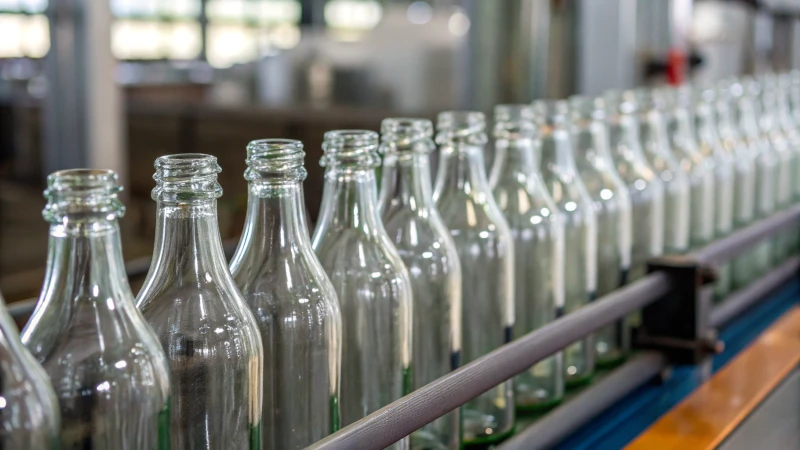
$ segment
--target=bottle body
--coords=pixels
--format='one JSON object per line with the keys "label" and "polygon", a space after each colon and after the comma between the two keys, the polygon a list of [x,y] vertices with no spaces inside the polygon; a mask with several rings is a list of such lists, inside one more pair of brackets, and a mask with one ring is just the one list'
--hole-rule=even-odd
{"label": "bottle body", "polygon": [[341,349],[341,314],[334,289],[312,249],[305,218],[305,211],[301,184],[304,177],[302,144],[296,141],[272,139],[252,142],[248,147],[248,169],[244,176],[249,182],[248,211],[242,238],[230,264],[232,275],[258,324],[264,353],[262,418],[261,437],[263,450],[303,449],[339,429],[339,384]]}
{"label": "bottle body", "polygon": [[[437,207],[458,251],[462,274],[462,363],[469,363],[512,340],[514,321],[514,269],[513,240],[510,230],[494,200],[486,177],[483,155],[485,141],[483,114],[477,113],[441,113],[439,117],[437,141],[440,146],[440,156],[434,198]],[[502,440],[514,431],[514,398],[512,381],[508,380],[462,406],[463,444],[476,444]],[[462,129],[458,122],[461,118],[468,122],[474,119],[476,131],[463,137],[455,136]],[[463,114],[467,117],[451,117],[457,114]]]}
{"label": "bottle body", "polygon": [[[455,245],[433,202],[430,176],[429,155],[434,147],[431,121],[419,119],[384,119],[382,126],[382,146],[383,160],[379,206],[385,230],[409,272],[414,304],[413,312],[412,389],[416,390],[458,368],[461,360],[461,339],[462,287],[461,270]],[[411,436],[411,449],[459,449],[461,442],[460,410],[457,409],[421,428]]]}
{"label": "bottle body", "polygon": [[[514,241],[514,274],[515,316],[514,335],[519,338],[551,322],[563,313],[564,299],[564,234],[555,203],[547,190],[535,160],[533,130],[525,130],[524,117],[517,118],[515,123],[511,118],[515,105],[502,105],[495,108],[495,152],[490,181],[494,198],[509,225]],[[516,410],[523,412],[536,412],[555,406],[564,398],[564,383],[563,352],[558,353],[534,365],[514,379]]]}
{"label": "bottle body", "polygon": [[[574,96],[571,100],[573,120],[571,131],[573,142],[573,153],[580,178],[592,199],[597,219],[597,298],[601,297],[626,284],[631,260],[632,223],[630,198],[624,183],[615,170],[609,147],[609,139],[602,99],[591,100]],[[623,360],[630,347],[630,331],[625,320],[596,331],[594,338],[596,361],[598,365],[613,365]]]}
{"label": "bottle body", "polygon": [[167,449],[169,436],[168,418],[170,403],[167,364],[154,334],[135,307],[123,264],[117,219],[124,210],[116,199],[116,175],[109,171],[75,170],[55,173],[48,178],[48,204],[44,216],[51,222],[47,269],[44,286],[36,309],[22,333],[22,341],[40,363],[50,378],[57,398],[61,417],[60,448],[131,449]]}
{"label": "bottle body", "polygon": [[[378,215],[375,173],[377,133],[361,132],[369,135],[344,136],[345,143],[326,143],[323,163],[327,165],[320,218],[312,240],[312,246],[333,285],[338,299],[342,318],[342,361],[340,406],[342,426],[346,426],[398,399],[411,390],[412,334],[412,294],[407,270],[385,231]],[[406,438],[390,447],[394,449],[408,449],[411,442]],[[353,141],[364,138],[370,142],[360,145]],[[354,161],[338,161],[342,152],[341,158],[352,157]],[[326,141],[341,138],[326,134]]]}
{"label": "bottle body", "polygon": [[186,154],[159,158],[156,163],[158,184],[152,196],[158,201],[155,250],[149,273],[137,298],[137,306],[154,330],[168,359],[172,396],[170,422],[172,448],[216,448],[249,449],[260,448],[263,353],[257,325],[227,268],[218,228],[216,201],[221,192],[216,180],[216,159],[206,155]]}
{"label": "bottle body", "polygon": [[60,418],[57,399],[46,373],[20,341],[17,329],[0,295],[0,380],[0,395],[5,401],[3,413],[0,417],[0,447],[11,449],[50,449],[59,448]]}

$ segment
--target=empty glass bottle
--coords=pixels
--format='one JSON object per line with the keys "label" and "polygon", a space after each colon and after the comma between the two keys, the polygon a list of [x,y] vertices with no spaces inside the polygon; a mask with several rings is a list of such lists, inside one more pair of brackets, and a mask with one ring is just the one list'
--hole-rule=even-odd
{"label": "empty glass bottle", "polygon": [[[700,152],[706,160],[713,162],[715,177],[715,189],[714,193],[715,203],[714,211],[715,215],[715,239],[726,236],[733,230],[733,215],[735,191],[735,169],[732,155],[726,151],[718,134],[715,108],[716,104],[716,94],[713,87],[702,87],[694,90],[695,100],[695,125]],[[718,266],[718,279],[715,286],[715,296],[719,298],[723,297],[729,292],[731,285],[731,271],[730,264],[726,263]]]}
{"label": "empty glass bottle", "polygon": [[663,113],[666,108],[666,101],[661,90],[641,88],[635,91],[639,105],[640,121],[640,136],[642,148],[651,168],[657,173],[664,187],[664,252],[670,254],[681,254],[689,251],[690,239],[690,188],[687,174],[681,170],[679,163],[672,152]]}
{"label": "empty glass bottle", "polygon": [[[790,171],[791,185],[791,192],[787,201],[787,207],[795,203],[800,195],[800,128],[797,127],[793,117],[790,104],[791,88],[791,80],[789,74],[784,73],[776,77],[776,92],[777,106],[776,113],[778,122],[787,142],[791,163]],[[785,257],[797,254],[800,237],[796,229],[789,229],[785,231],[787,245]]]}
{"label": "empty glass bottle", "polygon": [[[495,106],[495,148],[493,165],[489,181],[496,201],[510,227],[514,240],[515,287],[515,318],[514,335],[519,337],[543,326],[563,314],[564,300],[564,232],[557,208],[545,184],[539,169],[538,153],[533,108],[529,105],[509,105]],[[562,400],[564,392],[563,352],[558,353],[536,364],[515,378],[514,384],[517,411],[539,411],[553,406]]]}
{"label": "empty glass bottle", "polygon": [[[741,85],[730,80],[722,80],[717,83],[716,94],[717,129],[723,147],[733,161],[734,169],[734,192],[733,225],[734,229],[746,226],[752,222],[755,216],[755,195],[756,181],[755,156],[758,150],[751,146],[749,141],[743,137],[740,126],[736,118],[736,110],[733,106],[734,96],[734,90],[741,89]],[[734,259],[731,263],[732,270],[731,279],[732,286],[737,288],[745,285],[750,281],[753,270],[753,260],[752,255],[746,253]]]}
{"label": "empty glass bottle", "polygon": [[[380,151],[383,155],[382,178],[379,206],[385,229],[409,271],[414,303],[413,332],[413,389],[417,389],[459,367],[461,355],[461,271],[456,247],[433,201],[429,163],[430,153],[436,148],[433,139],[433,126],[430,120],[418,119],[388,118],[383,120]],[[411,449],[458,449],[460,445],[460,411],[457,409],[427,425],[412,435]]]}
{"label": "empty glass bottle", "polygon": [[[511,341],[514,323],[514,273],[513,238],[508,225],[493,198],[486,174],[483,159],[484,147],[487,141],[484,115],[478,112],[464,111],[450,111],[438,114],[436,142],[440,145],[440,156],[433,198],[456,245],[462,269],[463,308],[462,313],[462,358],[464,363],[470,362]],[[512,434],[514,427],[514,398],[512,381],[508,380],[462,406],[464,444],[476,444],[497,442]]]}
{"label": "empty glass bottle", "polygon": [[691,86],[683,85],[675,88],[665,88],[665,94],[668,100],[665,114],[667,125],[667,133],[672,151],[679,164],[682,171],[688,175],[690,186],[690,249],[696,249],[701,248],[713,240],[715,235],[714,198],[715,178],[713,161],[704,158],[700,151],[696,136],[693,112]]}
{"label": "empty glass bottle", "polygon": [[[616,171],[610,151],[608,129],[606,123],[605,101],[601,98],[575,96],[570,99],[571,121],[570,128],[573,144],[573,154],[580,177],[593,201],[597,219],[598,238],[597,245],[597,296],[602,297],[626,283],[631,260],[631,201],[625,184]],[[625,320],[604,328],[594,334],[596,360],[597,364],[610,365],[618,363],[624,358],[630,346],[630,331]]]}
{"label": "empty glass bottle", "polygon": [[[780,105],[777,84],[774,74],[766,74],[760,78],[761,88],[761,98],[760,125],[763,133],[768,136],[773,150],[777,156],[778,162],[775,184],[775,210],[779,211],[789,207],[792,201],[792,183],[794,156],[794,152],[791,147],[792,143],[784,131],[779,111]],[[788,231],[778,234],[773,241],[773,262],[778,263],[784,260],[790,253],[790,235]]]}
{"label": "empty glass bottle", "polygon": [[260,449],[263,352],[257,324],[228,270],[218,229],[216,200],[223,192],[216,179],[220,170],[215,157],[202,154],[180,154],[160,157],[155,162],[155,186],[151,197],[157,202],[156,237],[151,267],[137,299],[137,305],[156,333],[169,362],[171,393],[171,447],[177,449]]}
{"label": "empty glass bottle", "polygon": [[[348,425],[400,398],[411,390],[412,334],[412,291],[408,272],[384,228],[378,211],[375,169],[379,164],[377,133],[363,130],[337,130],[325,132],[323,146],[324,154],[320,163],[325,167],[322,206],[311,244],[336,290],[342,315],[343,337],[340,405],[342,426]],[[409,438],[405,438],[390,448],[409,449]]]}
{"label": "empty glass bottle", "polygon": [[[541,143],[539,159],[541,172],[546,186],[554,201],[564,224],[565,246],[564,262],[565,266],[564,281],[565,285],[564,304],[564,314],[570,314],[595,299],[597,276],[597,221],[592,200],[579,176],[573,155],[572,142],[567,125],[568,105],[567,101],[535,101],[533,105]],[[579,385],[590,381],[594,371],[594,351],[593,335],[570,346],[564,350],[566,380],[567,386]]]}
{"label": "empty glass bottle", "polygon": [[0,448],[5,449],[33,450],[40,449],[57,449],[59,445],[60,419],[58,402],[46,372],[35,360],[31,354],[21,343],[16,325],[6,309],[4,300],[0,294],[0,398],[5,399],[0,417]]}
{"label": "empty glass bottle", "polygon": [[627,187],[632,205],[632,254],[628,282],[636,281],[647,273],[647,263],[650,258],[661,255],[664,248],[664,190],[663,183],[647,161],[640,143],[636,101],[633,92],[610,91],[605,96],[608,118],[611,153],[618,173]]}
{"label": "empty glass bottle", "polygon": [[121,189],[114,171],[79,169],[56,172],[48,176],[47,203],[43,215],[50,224],[48,259],[44,285],[36,308],[22,333],[22,341],[44,368],[51,380],[59,405],[61,418],[60,449],[169,449],[169,429],[168,422],[170,402],[167,363],[154,334],[134,304],[123,261],[117,219],[123,215],[124,208],[116,196]]}
{"label": "empty glass bottle", "polygon": [[302,449],[339,429],[339,382],[341,347],[341,317],[335,291],[312,249],[306,221],[302,184],[305,177],[303,144],[299,141],[282,139],[263,139],[248,144],[245,177],[249,184],[248,207],[243,233],[230,265],[232,275],[258,323],[264,352],[263,387],[262,450]]}

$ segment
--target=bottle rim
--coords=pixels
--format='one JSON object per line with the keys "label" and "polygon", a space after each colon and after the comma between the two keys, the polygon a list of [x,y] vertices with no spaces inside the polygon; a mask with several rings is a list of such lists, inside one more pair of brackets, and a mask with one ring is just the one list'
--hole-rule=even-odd
{"label": "bottle rim", "polygon": [[158,202],[184,204],[188,204],[205,200],[218,199],[222,194],[222,189],[217,180],[217,176],[221,169],[215,156],[199,153],[183,153],[162,156],[156,159],[154,164],[156,171],[152,178],[156,181],[156,187],[152,190],[151,197]]}
{"label": "bottle rim", "polygon": [[248,181],[271,178],[282,180],[304,180],[307,174],[304,165],[305,154],[303,143],[298,140],[279,138],[267,138],[250,141],[246,148],[247,157],[245,161],[248,167],[245,171],[244,178]]}
{"label": "bottle rim", "polygon": [[56,171],[47,177],[47,187],[43,193],[48,202],[43,210],[43,216],[47,222],[62,222],[68,215],[77,215],[84,216],[98,214],[104,215],[107,220],[112,220],[124,216],[125,208],[119,200],[117,194],[124,189],[119,183],[119,176],[114,170],[80,168]]}
{"label": "bottle rim", "polygon": [[[434,144],[432,139],[433,133],[433,125],[431,120],[422,118],[404,117],[394,117],[384,119],[381,124],[381,132],[379,152],[383,154],[404,150],[414,150],[428,153],[433,150]],[[413,145],[419,143],[427,145]]]}

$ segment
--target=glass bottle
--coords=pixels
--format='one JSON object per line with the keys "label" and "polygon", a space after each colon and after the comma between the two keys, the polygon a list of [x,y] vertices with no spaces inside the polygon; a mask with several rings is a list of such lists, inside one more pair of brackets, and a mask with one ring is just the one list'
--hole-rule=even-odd
{"label": "glass bottle", "polygon": [[[597,285],[596,294],[599,298],[626,284],[631,260],[632,231],[631,202],[626,186],[615,169],[609,146],[609,137],[606,122],[605,101],[600,97],[590,97],[574,96],[569,99],[571,120],[570,129],[573,145],[573,154],[580,178],[592,199],[597,219],[598,238],[597,245]],[[594,336],[596,361],[598,365],[613,365],[622,361],[630,347],[630,331],[625,320],[599,330]]]}
{"label": "glass bottle", "polygon": [[[469,363],[512,340],[514,321],[514,268],[513,239],[510,229],[494,199],[487,179],[483,157],[487,136],[485,132],[485,119],[483,113],[468,111],[449,111],[438,114],[436,141],[439,145],[440,158],[433,198],[457,248],[462,270],[462,363]],[[462,435],[464,444],[482,444],[502,441],[513,432],[515,422],[513,384],[510,379],[462,406]]]}
{"label": "glass bottle", "polygon": [[[664,247],[664,190],[663,183],[647,161],[640,143],[637,110],[638,106],[632,91],[609,91],[605,96],[607,110],[611,153],[618,173],[627,187],[632,205],[632,247],[631,266],[629,271],[628,282],[636,281],[647,273],[647,264],[650,258],[662,255]],[[634,325],[638,321],[633,317]]]}
{"label": "glass bottle", "polygon": [[55,392],[61,416],[60,449],[169,449],[168,419],[170,403],[167,363],[155,335],[135,306],[125,270],[117,221],[125,212],[117,197],[120,188],[115,171],[78,169],[55,172],[48,177],[47,202],[43,215],[50,225],[46,276],[37,306],[22,333],[22,341],[47,372]]}
{"label": "glass bottle", "polygon": [[[736,111],[733,107],[734,95],[734,90],[741,90],[741,85],[730,80],[722,80],[717,83],[716,90],[716,97],[717,129],[723,147],[733,161],[734,171],[734,186],[733,229],[745,227],[752,222],[755,216],[755,185],[756,181],[755,164],[755,155],[757,151],[743,135],[741,131],[740,124],[736,119]],[[742,287],[750,281],[753,270],[753,257],[746,253],[732,260],[731,265],[732,269],[731,282],[734,288]]]}
{"label": "glass bottle", "polygon": [[[556,205],[548,191],[538,167],[536,133],[533,108],[529,105],[508,104],[495,106],[494,159],[489,181],[494,198],[510,227],[514,240],[515,287],[515,316],[514,335],[520,337],[547,324],[564,313],[564,231]],[[514,379],[516,410],[530,412],[541,411],[556,405],[562,400],[564,392],[563,352],[558,353],[536,364]]]}
{"label": "glass bottle", "polygon": [[242,237],[230,264],[231,273],[258,324],[264,353],[262,418],[261,437],[263,450],[302,449],[339,429],[339,382],[341,347],[341,317],[335,291],[312,249],[306,220],[302,183],[305,177],[303,144],[299,141],[282,139],[265,139],[248,143],[245,178],[248,182],[248,208]]}
{"label": "glass bottle", "polygon": [[[760,78],[761,89],[761,99],[760,124],[763,133],[767,135],[773,150],[777,156],[778,162],[775,184],[775,210],[779,211],[788,208],[792,201],[792,177],[794,157],[791,141],[784,131],[779,111],[781,107],[778,98],[777,80],[773,74],[765,74]],[[773,263],[777,264],[784,260],[790,253],[790,231],[778,234],[773,241]]]}
{"label": "glass bottle", "polygon": [[[377,133],[363,130],[337,130],[325,132],[323,145],[324,155],[320,162],[325,168],[322,204],[317,226],[312,239],[312,246],[335,288],[340,305],[343,335],[340,407],[342,427],[348,425],[400,398],[411,390],[412,335],[412,291],[408,272],[385,230],[378,211],[375,169],[379,164]],[[409,439],[405,438],[390,448],[395,449],[409,449]]]}
{"label": "glass bottle", "polygon": [[[734,162],[731,156],[725,149],[717,131],[716,106],[716,94],[713,87],[701,87],[694,90],[695,100],[695,126],[700,152],[706,160],[713,162],[715,177],[715,189],[714,193],[715,203],[714,211],[715,217],[715,239],[723,237],[730,233],[733,229],[733,217],[735,190],[735,171]],[[729,262],[718,266],[718,277],[715,287],[715,298],[722,298],[730,291],[731,283],[731,268]]]}
{"label": "glass bottle", "polygon": [[[755,202],[754,219],[763,219],[772,215],[775,211],[776,194],[779,158],[772,146],[768,135],[762,132],[759,122],[761,114],[761,106],[760,101],[761,85],[751,77],[744,77],[742,81],[743,92],[737,103],[740,130],[751,145],[755,145],[756,150],[755,167],[756,178],[755,185]],[[773,247],[771,239],[766,239],[755,246],[752,252],[752,262],[751,267],[753,271],[750,280],[756,279],[768,271],[772,262]]]}
{"label": "glass bottle", "polygon": [[19,332],[12,318],[5,307],[5,302],[0,294],[0,398],[5,399],[0,417],[0,449],[57,449],[59,441],[60,419],[58,401],[46,373],[20,341]]}
{"label": "glass bottle", "polygon": [[[565,248],[564,259],[565,268],[564,277],[565,292],[564,297],[564,314],[569,314],[594,300],[597,286],[597,221],[592,200],[578,173],[572,151],[572,141],[567,127],[568,103],[564,101],[535,101],[533,105],[536,116],[536,123],[541,141],[539,158],[540,168],[546,186],[554,201],[564,223]],[[569,346],[564,351],[566,382],[568,387],[580,385],[590,381],[594,372],[594,352],[593,335]]]}
{"label": "glass bottle", "polygon": [[[461,319],[462,287],[461,270],[456,247],[433,201],[429,162],[430,154],[435,148],[432,122],[426,119],[387,118],[382,121],[380,150],[383,160],[379,209],[387,232],[409,272],[414,301],[413,334],[413,390],[417,389],[458,368],[461,356]],[[460,411],[456,409],[422,428],[411,436],[411,449],[446,449],[457,450],[460,446]]]}
{"label": "glass bottle", "polygon": [[[790,157],[790,165],[791,191],[786,202],[788,207],[798,201],[800,197],[800,130],[796,125],[792,114],[790,102],[791,90],[791,78],[787,72],[776,76],[776,99],[777,107],[775,111],[780,128],[786,139]],[[785,231],[787,244],[785,257],[792,256],[797,253],[800,242],[800,236],[797,230],[789,229]]]}
{"label": "glass bottle", "polygon": [[715,235],[714,199],[715,177],[713,161],[703,157],[696,137],[692,101],[692,89],[688,84],[673,88],[664,88],[667,99],[667,107],[665,113],[667,125],[667,133],[672,151],[679,164],[682,171],[688,175],[690,186],[690,248],[694,250],[701,248],[713,240]]}
{"label": "glass bottle", "polygon": [[681,254],[689,251],[690,241],[690,188],[687,174],[682,171],[677,160],[673,154],[666,128],[666,122],[662,112],[666,107],[666,101],[661,90],[655,89],[640,88],[635,91],[639,109],[640,138],[643,151],[651,167],[658,175],[664,187],[664,252],[668,254]]}
{"label": "glass bottle", "polygon": [[178,154],[159,157],[155,162],[155,186],[151,196],[157,203],[156,236],[151,266],[137,300],[137,305],[156,333],[169,362],[171,392],[171,447],[177,449],[204,449],[209,448],[260,449],[263,352],[257,324],[228,269],[222,247],[217,218],[217,200],[223,193],[216,176],[221,170],[215,157],[202,154]]}

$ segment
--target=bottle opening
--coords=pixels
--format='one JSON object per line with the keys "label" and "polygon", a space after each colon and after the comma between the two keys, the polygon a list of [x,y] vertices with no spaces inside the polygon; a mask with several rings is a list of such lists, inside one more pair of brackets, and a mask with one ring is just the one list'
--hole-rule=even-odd
{"label": "bottle opening", "polygon": [[276,139],[264,139],[251,141],[247,147],[247,156],[246,163],[248,167],[244,176],[246,180],[251,181],[266,178],[274,178],[298,180],[304,179],[307,173],[304,168],[304,158],[303,143],[297,140],[274,138]]}
{"label": "bottle opening", "polygon": [[377,153],[378,145],[378,133],[368,130],[334,130],[325,132],[322,147],[324,154],[320,161],[321,166],[346,166],[358,168],[374,168],[380,165],[380,158]]}
{"label": "bottle opening", "polygon": [[565,125],[569,109],[567,101],[563,100],[537,100],[532,103],[532,107],[535,115],[535,121],[541,125]]}
{"label": "bottle opening", "polygon": [[217,180],[217,175],[221,170],[216,157],[210,155],[195,153],[162,156],[156,159],[155,164],[156,172],[153,177],[156,182],[156,186],[152,192],[152,198],[158,202],[181,203],[189,203],[200,200],[215,199],[222,195],[222,189]]}
{"label": "bottle opening", "polygon": [[494,120],[495,124],[493,133],[496,138],[501,139],[510,139],[528,137],[532,137],[535,132],[535,113],[534,109],[531,105],[523,104],[501,104],[494,107]]}
{"label": "bottle opening", "polygon": [[606,101],[601,97],[579,96],[573,96],[568,99],[570,114],[575,122],[582,125],[586,124],[590,121],[595,120],[603,121],[606,117]]}
{"label": "bottle opening", "polygon": [[438,114],[437,119],[437,131],[436,142],[441,145],[453,141],[464,141],[470,144],[481,145],[486,143],[488,139],[485,132],[486,123],[485,114],[475,111],[446,111]]}
{"label": "bottle opening", "polygon": [[54,172],[47,177],[47,188],[43,194],[48,201],[43,212],[44,218],[50,222],[60,222],[68,215],[76,215],[81,216],[97,214],[105,215],[109,221],[123,216],[125,209],[118,199],[118,193],[123,190],[118,181],[118,176],[116,172],[109,170],[87,169],[73,169]]}
{"label": "bottle opening", "polygon": [[432,137],[433,133],[433,126],[431,121],[427,119],[415,118],[387,118],[382,121],[381,128],[381,141],[380,152],[385,153],[402,149],[411,149],[412,144],[420,142],[430,144],[425,146],[415,146],[416,149],[432,151],[433,147]]}

